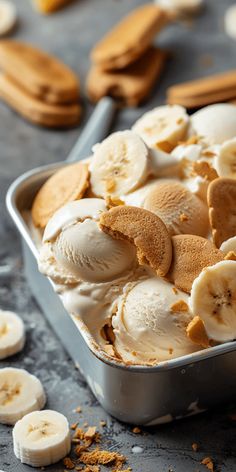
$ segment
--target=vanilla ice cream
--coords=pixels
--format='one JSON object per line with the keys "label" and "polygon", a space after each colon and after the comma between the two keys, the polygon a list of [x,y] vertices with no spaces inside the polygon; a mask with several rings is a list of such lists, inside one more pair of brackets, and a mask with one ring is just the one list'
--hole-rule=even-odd
{"label": "vanilla ice cream", "polygon": [[153,277],[140,281],[127,284],[117,304],[117,310],[112,320],[115,337],[115,349],[124,361],[138,363],[153,363],[170,359],[192,353],[198,349],[187,337],[186,332],[186,327],[192,317],[188,309],[189,296],[180,291],[176,291],[173,285],[157,277]]}
{"label": "vanilla ice cream", "polygon": [[[136,252],[134,246],[124,241],[114,239],[105,233],[99,228],[98,221],[100,214],[106,207],[105,202],[99,199],[83,199],[66,205],[53,215],[46,228],[43,240],[44,244],[39,256],[39,267],[42,272],[51,277],[57,282],[61,283],[61,280],[56,280],[57,272],[66,272],[68,279],[68,283],[83,281],[94,282],[100,283],[115,279],[135,265],[136,261]],[[55,269],[55,278],[53,275]],[[67,283],[65,279],[63,283]]]}

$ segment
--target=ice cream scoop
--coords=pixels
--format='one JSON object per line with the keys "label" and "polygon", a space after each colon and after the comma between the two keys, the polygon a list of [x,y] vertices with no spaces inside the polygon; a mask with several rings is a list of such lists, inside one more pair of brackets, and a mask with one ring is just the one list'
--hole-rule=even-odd
{"label": "ice cream scoop", "polygon": [[173,181],[174,182],[168,181],[158,184],[149,191],[144,203],[144,208],[154,213],[162,219],[172,237],[174,234],[194,234],[202,236],[206,236],[209,230],[209,226],[208,209],[205,203],[192,193],[180,183]]}
{"label": "ice cream scoop", "polygon": [[134,247],[128,242],[115,240],[100,229],[97,222],[101,213],[106,207],[105,202],[100,199],[84,199],[67,204],[55,214],[49,222],[45,230],[44,239],[44,244],[40,252],[39,261],[39,269],[45,274],[54,278],[55,282],[74,283],[84,281],[100,283],[115,279],[133,266],[136,260],[136,252]]}
{"label": "ice cream scoop", "polygon": [[170,359],[192,353],[198,349],[187,337],[186,332],[186,328],[192,317],[189,311],[188,305],[189,297],[181,291],[177,291],[173,285],[157,277],[153,277],[127,284],[118,302],[116,314],[113,317],[112,324],[114,329],[115,339],[114,347],[124,362],[143,363],[154,363]]}

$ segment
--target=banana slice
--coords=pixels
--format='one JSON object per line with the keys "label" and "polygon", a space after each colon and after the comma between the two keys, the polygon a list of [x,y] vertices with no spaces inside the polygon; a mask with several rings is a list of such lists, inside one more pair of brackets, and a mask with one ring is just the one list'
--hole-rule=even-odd
{"label": "banana slice", "polygon": [[0,36],[2,36],[6,34],[10,31],[11,31],[14,26],[16,22],[17,18],[16,8],[15,8],[14,4],[7,0],[0,0]]}
{"label": "banana slice", "polygon": [[171,152],[178,143],[181,140],[185,139],[188,130],[189,118],[184,107],[177,105],[167,105],[155,108],[149,112],[145,113],[133,126],[132,130],[139,135],[149,147],[161,149],[166,152]]}
{"label": "banana slice", "polygon": [[131,131],[126,131],[116,132],[111,135],[101,143],[94,146],[93,151],[94,153],[90,167],[91,179],[90,178],[92,192],[97,196],[104,197],[108,195],[119,197],[121,195],[125,195],[139,187],[147,178],[150,172],[150,159],[148,149],[140,137]]}
{"label": "banana slice", "polygon": [[26,370],[13,368],[4,368],[0,370],[0,423],[12,425],[14,424],[25,415],[30,412],[43,408],[46,401],[46,397],[41,382],[33,375],[29,374]]}
{"label": "banana slice", "polygon": [[16,456],[21,462],[34,467],[41,467],[56,463],[67,455],[70,451],[71,446],[70,433],[68,422],[65,416],[53,410],[46,410],[42,411],[35,411],[28,414],[23,418],[17,422],[13,430],[13,438],[14,452]]}
{"label": "banana slice", "polygon": [[227,141],[223,143],[218,153],[215,157],[214,162],[214,167],[216,168],[217,172],[220,177],[226,177],[235,178],[236,180],[236,138]]}
{"label": "banana slice", "polygon": [[25,342],[25,332],[24,325],[20,317],[13,312],[0,310],[0,358],[1,360],[19,352],[23,349]]}
{"label": "banana slice", "polygon": [[236,261],[224,260],[210,267],[205,268],[195,280],[193,283],[191,292],[190,303],[193,315],[197,315],[203,320],[208,338],[220,342],[225,342],[234,340],[236,336]]}
{"label": "banana slice", "polygon": [[221,246],[220,245],[220,249],[225,255],[232,251],[233,252],[236,254],[236,236],[235,236],[233,237],[232,237],[223,242]]}
{"label": "banana slice", "polygon": [[233,3],[226,11],[224,20],[225,30],[226,34],[233,39],[236,40],[236,27],[235,29],[236,21],[236,5],[234,4]]}

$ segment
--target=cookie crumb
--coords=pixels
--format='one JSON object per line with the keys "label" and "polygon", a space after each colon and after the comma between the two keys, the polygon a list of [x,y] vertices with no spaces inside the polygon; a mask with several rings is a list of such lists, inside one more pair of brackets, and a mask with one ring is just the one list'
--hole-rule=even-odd
{"label": "cookie crumb", "polygon": [[77,427],[78,423],[74,423],[72,424],[71,424],[70,428],[71,430],[75,430]]}
{"label": "cookie crumb", "polygon": [[141,429],[140,428],[136,426],[136,427],[133,428],[132,431],[134,434],[140,434],[141,433]]}
{"label": "cookie crumb", "polygon": [[106,421],[102,420],[101,419],[100,424],[102,427],[106,427],[107,425]]}
{"label": "cookie crumb", "polygon": [[198,161],[193,163],[193,171],[198,175],[204,179],[210,182],[218,178],[218,175],[216,171],[208,162]]}
{"label": "cookie crumb", "polygon": [[106,196],[105,200],[106,204],[109,209],[116,206],[124,205],[124,201],[118,198],[119,197],[114,197],[109,195],[107,196]]}
{"label": "cookie crumb", "polygon": [[113,192],[115,190],[116,184],[115,180],[113,179],[107,179],[106,182],[106,191],[109,192]]}
{"label": "cookie crumb", "polygon": [[68,457],[67,457],[63,459],[63,463],[66,468],[67,469],[71,470],[74,469],[75,465],[75,463]]}
{"label": "cookie crumb", "polygon": [[171,312],[175,313],[182,312],[188,312],[189,310],[188,304],[183,300],[178,300],[178,301],[172,304],[170,308]]}
{"label": "cookie crumb", "polygon": [[177,288],[175,287],[173,287],[172,290],[176,296],[177,294],[178,296],[178,292],[179,293]]}
{"label": "cookie crumb", "polygon": [[94,426],[91,427],[90,426],[86,432],[85,431],[84,437],[87,439],[94,439],[96,434],[96,427]]}
{"label": "cookie crumb", "polygon": [[186,331],[187,335],[191,340],[194,343],[202,347],[207,348],[210,346],[209,339],[206,332],[205,327],[203,322],[199,316],[195,316],[190,322],[187,327]]}
{"label": "cookie crumb", "polygon": [[76,406],[75,412],[80,413],[82,412],[82,409],[79,405],[77,408]]}
{"label": "cookie crumb", "polygon": [[116,467],[121,467],[126,460],[126,458],[122,455],[116,452],[112,452],[104,450],[94,449],[96,450],[90,451],[82,452],[79,458],[81,462],[82,462],[87,465],[98,465],[96,464],[104,465],[115,464]]}
{"label": "cookie crumb", "polygon": [[212,459],[209,457],[204,458],[201,462],[201,464],[205,465],[208,470],[212,472],[214,472],[214,465]]}
{"label": "cookie crumb", "polygon": [[231,260],[236,261],[236,253],[234,251],[230,251],[225,255],[224,260]]}
{"label": "cookie crumb", "polygon": [[182,213],[179,218],[181,222],[188,221],[188,216],[186,214]]}
{"label": "cookie crumb", "polygon": [[198,444],[197,443],[193,443],[192,446],[192,450],[195,452],[197,452],[199,448]]}

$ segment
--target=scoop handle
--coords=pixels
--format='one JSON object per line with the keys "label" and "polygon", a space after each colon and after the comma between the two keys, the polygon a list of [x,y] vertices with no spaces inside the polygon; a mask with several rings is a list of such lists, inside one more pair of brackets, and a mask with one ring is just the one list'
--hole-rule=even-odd
{"label": "scoop handle", "polygon": [[107,135],[110,129],[117,109],[115,101],[109,97],[103,97],[96,106],[94,111],[90,117],[87,123],[74,146],[68,156],[66,160],[68,162],[74,162],[78,161],[87,157],[91,154],[91,150],[94,144],[104,139]]}

